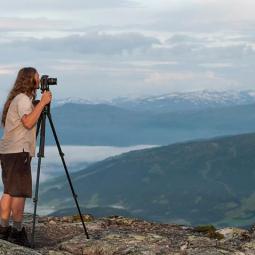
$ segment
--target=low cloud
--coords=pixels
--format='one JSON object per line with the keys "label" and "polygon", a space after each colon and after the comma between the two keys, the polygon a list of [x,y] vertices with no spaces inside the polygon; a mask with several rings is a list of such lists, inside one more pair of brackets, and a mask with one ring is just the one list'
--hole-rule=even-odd
{"label": "low cloud", "polygon": [[144,81],[147,83],[162,84],[169,84],[170,82],[177,81],[190,81],[200,79],[204,79],[217,80],[217,78],[213,72],[198,73],[190,72],[170,72],[166,73],[160,72],[162,73],[156,72],[151,74],[150,74],[148,78]]}
{"label": "low cloud", "polygon": [[220,32],[233,31],[237,32],[246,29],[252,31],[255,23],[255,18],[254,14],[255,2],[251,0],[226,0],[222,1],[216,0],[210,0],[206,1],[200,0],[178,1],[174,0],[164,4],[169,7],[159,11],[155,17],[155,21],[150,24],[150,27],[156,28],[161,30],[175,32],[179,31],[186,32]]}
{"label": "low cloud", "polygon": [[0,66],[0,77],[2,75],[6,75],[13,74],[14,71],[12,67],[4,66]]}
{"label": "low cloud", "polygon": [[40,32],[41,30],[48,31],[62,29],[60,30],[66,29],[70,27],[67,21],[59,19],[52,19],[40,17],[36,18],[29,18],[9,17],[0,17],[0,31],[4,32],[8,32],[9,36],[10,36],[9,32],[24,31],[35,31]]}
{"label": "low cloud", "polygon": [[59,38],[30,39],[16,40],[11,43],[7,44],[8,47],[31,48],[38,51],[55,52],[70,52],[84,54],[122,54],[126,52],[131,52],[138,49],[150,48],[154,44],[159,44],[159,40],[155,38],[136,33],[107,34],[107,33],[89,33],[83,36],[79,35],[72,35],[67,37]]}
{"label": "low cloud", "polygon": [[95,0],[91,1],[87,0],[77,0],[73,1],[65,0],[36,0],[38,1],[30,0],[12,0],[12,5],[8,2],[4,1],[1,2],[1,11],[13,11],[17,10],[22,11],[40,11],[45,10],[59,12],[66,10],[71,11],[69,10],[94,9],[101,9],[118,8],[123,7],[128,8],[137,6],[137,2],[130,0],[106,0],[108,1]]}

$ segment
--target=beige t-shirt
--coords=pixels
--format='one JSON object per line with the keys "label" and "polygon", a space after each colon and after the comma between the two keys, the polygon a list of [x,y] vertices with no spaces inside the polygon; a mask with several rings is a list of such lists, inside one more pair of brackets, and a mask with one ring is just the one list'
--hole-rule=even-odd
{"label": "beige t-shirt", "polygon": [[13,99],[9,107],[6,118],[3,137],[0,141],[0,154],[12,153],[16,153],[24,151],[30,153],[30,156],[35,156],[36,140],[36,124],[32,129],[27,129],[23,124],[21,120],[24,114],[30,114],[34,108],[32,101],[26,94],[20,93]]}

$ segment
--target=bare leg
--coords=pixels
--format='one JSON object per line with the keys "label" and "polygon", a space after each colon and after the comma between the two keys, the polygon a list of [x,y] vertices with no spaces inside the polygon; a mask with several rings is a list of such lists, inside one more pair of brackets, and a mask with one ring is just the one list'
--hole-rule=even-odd
{"label": "bare leg", "polygon": [[12,197],[12,201],[11,205],[12,215],[13,221],[18,222],[22,222],[23,218],[25,202],[25,198],[23,197]]}
{"label": "bare leg", "polygon": [[8,222],[10,217],[11,210],[12,198],[9,194],[3,193],[2,198],[1,196],[0,207],[1,207],[0,216],[1,220],[4,221]]}
{"label": "bare leg", "polygon": [[13,225],[9,237],[8,235],[8,240],[11,242],[24,246],[30,247],[31,245],[27,237],[27,232],[26,234],[25,228],[22,224],[24,213],[25,202],[26,198],[22,197],[12,197],[11,212],[12,210]]}

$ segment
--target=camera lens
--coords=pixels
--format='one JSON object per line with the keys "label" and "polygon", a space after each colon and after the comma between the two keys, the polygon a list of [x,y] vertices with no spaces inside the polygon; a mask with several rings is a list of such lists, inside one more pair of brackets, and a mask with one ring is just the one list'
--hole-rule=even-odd
{"label": "camera lens", "polygon": [[57,83],[57,78],[48,78],[48,83],[47,81],[48,85],[56,85]]}

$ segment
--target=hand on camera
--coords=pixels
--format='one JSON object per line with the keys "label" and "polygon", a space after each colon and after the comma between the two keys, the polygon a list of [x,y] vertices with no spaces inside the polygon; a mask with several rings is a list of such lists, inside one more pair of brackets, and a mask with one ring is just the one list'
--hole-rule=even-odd
{"label": "hand on camera", "polygon": [[49,91],[44,91],[41,98],[41,102],[45,105],[47,105],[52,99],[52,93]]}

